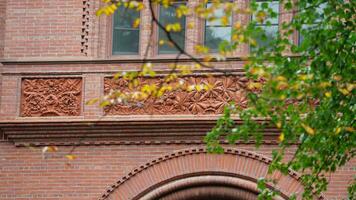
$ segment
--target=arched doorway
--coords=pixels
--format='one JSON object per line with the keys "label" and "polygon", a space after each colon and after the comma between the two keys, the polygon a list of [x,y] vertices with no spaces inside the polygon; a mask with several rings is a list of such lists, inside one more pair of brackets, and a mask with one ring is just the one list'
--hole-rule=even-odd
{"label": "arched doorway", "polygon": [[205,172],[204,174],[197,173],[187,177],[178,179],[165,184],[150,191],[142,195],[142,197],[138,196],[135,198],[142,200],[158,200],[156,199],[165,200],[205,200],[209,199],[218,200],[253,200],[257,199],[258,191],[253,182],[236,177],[232,176],[229,174],[209,172]]}
{"label": "arched doorway", "polygon": [[[303,188],[296,173],[290,170],[288,175],[283,175],[278,172],[268,175],[268,166],[271,160],[263,156],[253,152],[235,149],[225,149],[224,154],[210,154],[202,147],[197,149],[187,149],[175,152],[158,158],[144,164],[135,169],[120,179],[108,189],[99,200],[187,200],[205,200],[209,199],[220,200],[256,200],[258,195],[257,184],[258,178],[263,177],[278,179],[278,183],[274,187],[280,194],[275,200],[284,200],[293,194],[297,194],[297,199],[300,199]],[[322,197],[317,199],[323,199]]]}

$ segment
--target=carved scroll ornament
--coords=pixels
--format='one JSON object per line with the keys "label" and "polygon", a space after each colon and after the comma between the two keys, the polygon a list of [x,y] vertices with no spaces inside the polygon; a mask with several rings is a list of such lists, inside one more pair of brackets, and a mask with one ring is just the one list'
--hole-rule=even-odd
{"label": "carved scroll ornament", "polygon": [[82,82],[81,78],[27,78],[22,80],[21,114],[21,116],[28,117],[51,116],[76,116],[80,115],[81,108],[82,90]]}
{"label": "carved scroll ornament", "polygon": [[[242,107],[245,107],[247,102],[246,95],[246,88],[247,78],[236,76],[214,76],[210,77],[188,77],[183,80],[190,85],[208,84],[214,87],[207,91],[193,91],[189,92],[180,90],[167,93],[159,98],[150,98],[136,105],[118,104],[105,107],[105,113],[108,115],[137,115],[154,114],[161,115],[184,114],[218,114],[222,113],[225,105],[232,101],[236,104]],[[126,91],[128,87],[128,82],[122,79],[118,80],[115,80],[111,78],[105,78],[104,83],[104,90],[106,94],[111,90],[115,90]],[[162,80],[158,78],[152,79],[142,80],[143,83],[147,82],[159,84]]]}

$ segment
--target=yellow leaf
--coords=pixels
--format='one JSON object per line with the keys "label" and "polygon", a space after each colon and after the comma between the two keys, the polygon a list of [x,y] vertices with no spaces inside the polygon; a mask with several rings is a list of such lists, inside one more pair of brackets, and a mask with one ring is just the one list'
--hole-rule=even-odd
{"label": "yellow leaf", "polygon": [[222,25],[226,26],[229,25],[229,20],[227,16],[225,15],[221,17],[221,21]]}
{"label": "yellow leaf", "polygon": [[346,84],[346,89],[351,92],[355,87],[356,85],[354,84]]}
{"label": "yellow leaf", "polygon": [[102,10],[104,9],[100,9],[96,11],[96,16],[98,16],[98,17],[102,15],[104,11]]}
{"label": "yellow leaf", "polygon": [[322,88],[330,87],[331,85],[331,83],[329,82],[321,82],[319,86]]}
{"label": "yellow leaf", "polygon": [[233,41],[237,41],[238,40],[238,36],[240,35],[237,34],[233,34],[231,40]]}
{"label": "yellow leaf", "polygon": [[117,7],[115,4],[111,4],[110,6],[114,11],[118,8]]}
{"label": "yellow leaf", "polygon": [[188,7],[184,6],[186,5],[181,5],[177,8],[176,9],[176,14],[177,18],[181,18],[182,16],[187,15],[189,11]]}
{"label": "yellow leaf", "polygon": [[263,76],[267,74],[265,70],[263,68],[259,67],[251,67],[249,70],[250,73],[254,75]]}
{"label": "yellow leaf", "polygon": [[344,95],[348,95],[349,93],[349,91],[348,90],[343,88],[339,88],[338,90]]}
{"label": "yellow leaf", "polygon": [[182,29],[180,24],[179,23],[175,23],[173,24],[167,24],[165,28],[167,32],[172,32],[170,31],[177,32],[181,31],[181,29]]}
{"label": "yellow leaf", "polygon": [[196,89],[198,92],[202,91],[204,87],[200,84],[198,85],[196,85]]}
{"label": "yellow leaf", "polygon": [[241,42],[244,42],[245,38],[244,35],[239,35],[238,39],[240,43]]}
{"label": "yellow leaf", "polygon": [[261,23],[264,21],[267,15],[266,12],[262,11],[259,11],[256,15],[256,20]]}
{"label": "yellow leaf", "polygon": [[341,132],[341,128],[339,127],[335,129],[335,134],[339,134]]}
{"label": "yellow leaf", "polygon": [[135,20],[133,24],[133,28],[137,28],[140,24],[140,19],[138,18],[136,19]]}
{"label": "yellow leaf", "polygon": [[138,4],[136,10],[139,11],[143,9],[144,8],[144,4],[142,2],[138,2]]}
{"label": "yellow leaf", "polygon": [[282,94],[283,95],[280,95],[279,99],[281,100],[285,100],[286,99],[286,95]]}
{"label": "yellow leaf", "polygon": [[66,158],[70,160],[73,160],[77,158],[76,156],[71,154],[69,154],[65,155]]}
{"label": "yellow leaf", "polygon": [[339,75],[334,75],[333,78],[334,80],[339,81],[343,78]]}
{"label": "yellow leaf", "polygon": [[308,74],[300,74],[299,77],[299,79],[304,81],[310,79],[314,78],[313,77],[313,75],[312,74],[306,75]]}
{"label": "yellow leaf", "polygon": [[329,98],[333,95],[332,94],[331,92],[325,92],[325,96]]}
{"label": "yellow leaf", "polygon": [[188,92],[193,91],[195,89],[195,85],[189,85],[187,89]]}
{"label": "yellow leaf", "polygon": [[284,133],[281,133],[278,138],[280,142],[283,142],[285,138]]}
{"label": "yellow leaf", "polygon": [[111,105],[112,104],[108,101],[103,101],[100,103],[100,107],[103,107]]}
{"label": "yellow leaf", "polygon": [[205,54],[209,52],[209,48],[204,46],[198,45],[197,46],[196,44],[195,49],[198,54],[203,53],[201,54]]}
{"label": "yellow leaf", "polygon": [[262,84],[258,82],[249,82],[247,86],[247,88],[251,90],[258,89],[262,88]]}
{"label": "yellow leaf", "polygon": [[99,101],[99,99],[97,98],[93,99],[92,99],[86,102],[86,105],[92,105]]}
{"label": "yellow leaf", "polygon": [[136,1],[129,1],[128,9],[129,8],[130,9],[134,9],[136,7],[137,9],[138,5],[138,2]]}
{"label": "yellow leaf", "polygon": [[113,14],[115,11],[111,6],[107,6],[105,10],[107,11],[106,14],[109,15]]}
{"label": "yellow leaf", "polygon": [[282,81],[280,83],[279,81],[276,87],[278,90],[283,90],[287,88],[288,86],[288,84],[286,82]]}
{"label": "yellow leaf", "polygon": [[354,132],[355,131],[353,127],[345,127],[345,130],[349,132]]}
{"label": "yellow leaf", "polygon": [[257,41],[253,39],[250,38],[249,41],[252,46],[257,46]]}
{"label": "yellow leaf", "polygon": [[276,79],[278,81],[284,81],[284,82],[288,80],[283,76],[277,76]]}
{"label": "yellow leaf", "polygon": [[314,135],[315,133],[314,129],[307,125],[303,123],[302,122],[302,126],[309,135]]}
{"label": "yellow leaf", "polygon": [[156,72],[152,70],[149,71],[149,76],[151,77],[155,77],[156,76]]}
{"label": "yellow leaf", "polygon": [[204,62],[208,62],[211,61],[212,57],[210,56],[205,56],[203,59]]}
{"label": "yellow leaf", "polygon": [[201,69],[201,65],[198,63],[197,62],[194,66],[195,69]]}
{"label": "yellow leaf", "polygon": [[119,72],[115,74],[113,78],[116,80],[119,79],[122,74]]}
{"label": "yellow leaf", "polygon": [[279,120],[276,124],[277,128],[281,128],[282,126],[282,124]]}
{"label": "yellow leaf", "polygon": [[187,28],[190,29],[194,29],[195,25],[194,22],[191,22],[187,24]]}
{"label": "yellow leaf", "polygon": [[42,151],[43,153],[50,152],[54,152],[58,151],[58,148],[55,146],[47,146],[43,148]]}
{"label": "yellow leaf", "polygon": [[301,93],[299,95],[298,93],[297,99],[300,100],[305,96],[303,95],[305,94]]}
{"label": "yellow leaf", "polygon": [[241,23],[240,22],[236,22],[234,25],[235,29],[239,30],[240,28],[241,30]]}

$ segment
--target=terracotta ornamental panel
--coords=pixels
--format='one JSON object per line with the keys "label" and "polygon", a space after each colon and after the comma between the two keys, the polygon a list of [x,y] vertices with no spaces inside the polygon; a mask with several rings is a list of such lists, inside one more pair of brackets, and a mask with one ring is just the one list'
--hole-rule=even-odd
{"label": "terracotta ornamental panel", "polygon": [[21,116],[26,117],[54,116],[76,116],[80,115],[81,111],[82,93],[82,78],[23,78],[22,81],[21,108]]}
{"label": "terracotta ornamental panel", "polygon": [[[244,108],[247,102],[246,97],[246,88],[247,78],[239,76],[213,76],[209,77],[203,76],[199,76],[195,77],[187,77],[183,79],[188,85],[207,84],[214,86],[209,91],[193,91],[189,92],[180,90],[167,93],[159,98],[150,98],[142,102],[132,105],[121,103],[105,107],[105,113],[108,115],[139,115],[152,114],[161,115],[184,114],[192,114],[196,115],[207,114],[218,114],[222,113],[225,105],[232,101],[237,105],[238,105]],[[112,90],[126,91],[128,87],[128,82],[122,79],[118,80],[115,80],[111,78],[105,78],[104,83],[104,90],[107,95]],[[144,83],[151,82],[149,83],[155,82],[158,86],[163,79],[157,78],[147,79],[140,81]]]}

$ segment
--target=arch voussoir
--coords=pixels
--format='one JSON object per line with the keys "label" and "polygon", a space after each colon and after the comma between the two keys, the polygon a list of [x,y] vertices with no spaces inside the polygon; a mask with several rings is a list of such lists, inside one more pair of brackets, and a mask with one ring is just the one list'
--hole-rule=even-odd
{"label": "arch voussoir", "polygon": [[[249,187],[244,189],[251,192],[241,191],[235,194],[245,194],[251,197],[252,194],[258,193],[256,181],[261,177],[273,177],[279,179],[275,189],[280,191],[281,194],[280,199],[288,199],[288,196],[301,191],[302,185],[299,180],[298,174],[290,170],[289,175],[283,175],[277,172],[267,176],[268,167],[272,160],[268,158],[253,152],[237,149],[225,149],[224,154],[208,154],[205,148],[186,149],[162,156],[144,164],[135,169],[119,180],[106,191],[99,200],[110,199],[127,199],[138,200],[149,199],[146,194],[159,191],[163,188],[168,188],[177,181],[181,184],[185,182],[192,184],[191,181],[203,181],[193,177],[208,178],[212,178],[213,182],[216,180],[216,185],[223,184],[218,181],[223,177],[227,180],[232,177],[231,182],[239,184],[232,184],[232,188],[242,188],[249,184]],[[177,192],[176,196],[180,196]]]}

